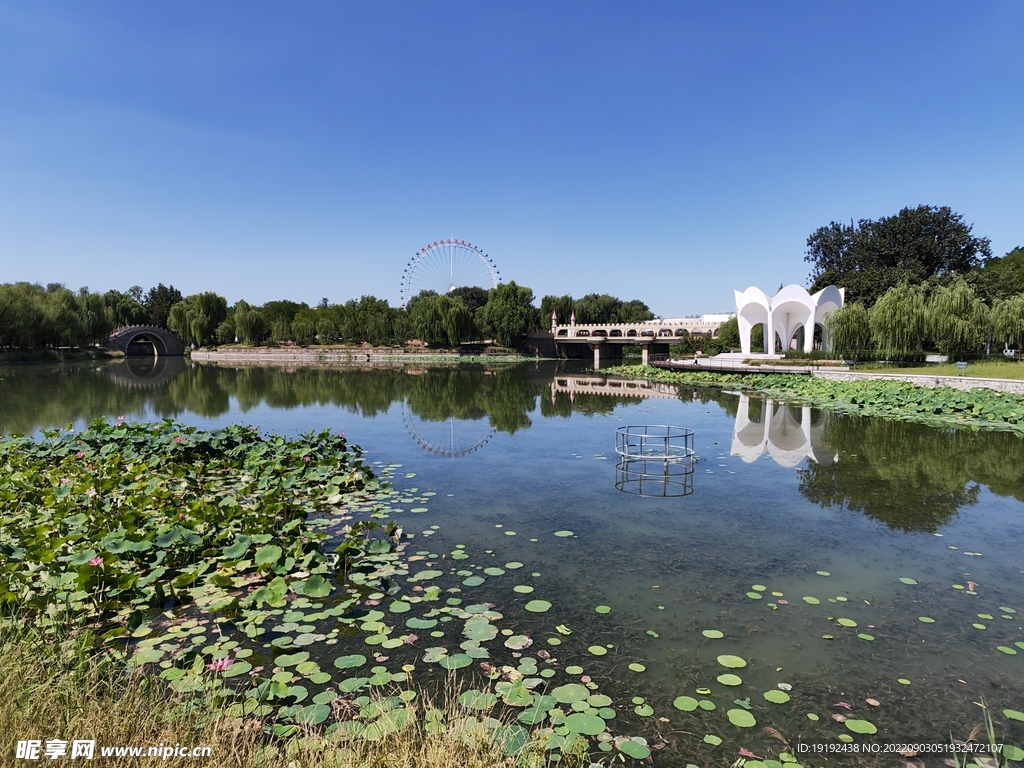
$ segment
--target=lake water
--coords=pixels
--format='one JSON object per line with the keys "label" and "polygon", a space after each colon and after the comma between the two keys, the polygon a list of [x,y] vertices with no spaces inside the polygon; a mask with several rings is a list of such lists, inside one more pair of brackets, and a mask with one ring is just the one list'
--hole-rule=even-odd
{"label": "lake water", "polygon": [[[903,422],[840,415],[718,391],[630,385],[557,363],[316,369],[232,368],[134,360],[101,365],[11,367],[0,370],[0,432],[24,434],[103,417],[147,420],[169,418],[204,428],[239,422],[290,434],[325,428],[345,432],[377,465],[398,464],[396,487],[435,492],[427,512],[394,518],[435,553],[463,545],[478,566],[520,561],[525,567],[474,587],[473,598],[490,602],[540,639],[560,624],[572,630],[557,649],[564,663],[579,665],[623,706],[617,728],[668,745],[654,756],[657,764],[729,765],[740,745],[755,751],[782,746],[759,728],[744,730],[729,723],[725,710],[742,706],[791,742],[835,744],[845,729],[831,714],[871,720],[879,729],[872,743],[933,743],[966,736],[982,716],[976,701],[991,704],[1000,741],[1024,745],[1024,724],[1002,716],[1002,709],[1024,710],[1024,440],[1010,433],[939,429]],[[691,477],[646,480],[644,496],[616,470],[615,430],[626,425],[660,425],[690,427],[699,459]],[[747,659],[739,687],[718,684],[723,653]],[[715,711],[680,712],[671,703],[680,695],[715,701]],[[554,605],[548,615],[527,614],[519,609],[525,598],[542,597]],[[773,704],[762,697],[780,684],[791,686],[789,703]],[[630,698],[643,696],[655,716],[635,715]],[[864,764],[895,765],[892,754],[852,760]],[[727,739],[719,749],[702,742],[705,733]],[[535,587],[529,597],[512,591],[514,582]],[[600,658],[586,652],[595,644],[613,647]]]}

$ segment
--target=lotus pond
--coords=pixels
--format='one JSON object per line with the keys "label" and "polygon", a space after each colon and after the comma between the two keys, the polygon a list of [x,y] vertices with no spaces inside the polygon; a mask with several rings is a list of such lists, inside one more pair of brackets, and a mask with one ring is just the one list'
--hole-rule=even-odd
{"label": "lotus pond", "polygon": [[[551,363],[282,370],[131,362],[97,366],[7,368],[0,371],[0,431],[33,434],[39,443],[6,443],[0,562],[8,599],[52,617],[69,612],[102,623],[108,642],[179,689],[237,698],[237,713],[267,717],[281,736],[304,724],[352,738],[373,738],[404,725],[421,690],[461,675],[464,705],[514,751],[527,743],[550,757],[585,744],[597,761],[653,759],[656,765],[866,765],[893,765],[898,755],[809,751],[812,745],[934,744],[968,736],[987,703],[1000,742],[1024,745],[1024,441],[1016,433],[951,428],[826,411],[734,393],[616,381]],[[687,496],[645,498],[616,488],[615,427],[633,424],[678,424],[695,430],[698,461]],[[16,511],[30,504],[62,510],[48,518],[27,520]],[[945,764],[922,747],[916,765]],[[41,434],[73,423],[77,434]],[[1009,745],[1003,757],[1024,757]]]}

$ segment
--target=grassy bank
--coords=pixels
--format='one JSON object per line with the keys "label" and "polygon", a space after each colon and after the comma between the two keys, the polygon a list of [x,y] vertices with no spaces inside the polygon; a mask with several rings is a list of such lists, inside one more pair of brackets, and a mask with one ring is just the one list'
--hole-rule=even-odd
{"label": "grassy bank", "polygon": [[970,361],[965,372],[956,368],[956,363],[947,363],[909,367],[903,367],[881,364],[865,364],[856,366],[855,370],[860,371],[886,373],[940,376],[957,376],[962,374],[973,377],[988,378],[997,378],[1019,380],[1024,379],[1024,363],[1014,361],[992,360],[985,361]]}
{"label": "grassy bank", "polygon": [[725,388],[753,392],[784,401],[803,403],[871,416],[905,419],[938,425],[953,424],[1011,430],[1024,434],[1024,397],[985,389],[965,391],[945,387],[927,388],[899,381],[867,380],[843,382],[806,376],[779,374],[738,374],[709,371],[683,372],[640,366],[621,366],[605,370],[612,374],[686,386]]}

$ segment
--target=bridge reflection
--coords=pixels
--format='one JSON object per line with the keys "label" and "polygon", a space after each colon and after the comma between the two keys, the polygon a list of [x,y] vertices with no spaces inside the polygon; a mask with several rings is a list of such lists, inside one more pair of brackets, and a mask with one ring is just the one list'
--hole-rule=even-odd
{"label": "bridge reflection", "polygon": [[828,412],[806,406],[797,406],[774,402],[771,398],[754,397],[741,393],[736,393],[739,399],[731,446],[731,454],[740,457],[745,463],[751,463],[766,452],[779,465],[793,469],[805,459],[810,459],[821,466],[829,466],[838,461],[838,456],[829,451],[823,443],[823,436],[829,417]]}
{"label": "bridge reflection", "polygon": [[576,395],[581,394],[651,398],[678,399],[678,388],[674,385],[637,380],[631,380],[589,375],[584,376],[558,375],[552,381],[550,386],[552,403],[559,394],[569,394],[570,401],[574,401]]}

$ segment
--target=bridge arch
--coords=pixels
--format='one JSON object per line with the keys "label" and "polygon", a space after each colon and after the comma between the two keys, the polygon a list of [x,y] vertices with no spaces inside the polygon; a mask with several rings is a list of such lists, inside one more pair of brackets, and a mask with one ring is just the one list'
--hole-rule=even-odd
{"label": "bridge arch", "polygon": [[[137,325],[119,328],[112,332],[105,345],[108,350],[121,352],[126,356],[151,355],[156,357],[167,356],[180,356],[184,355],[186,344],[181,338],[167,330],[152,325]],[[144,346],[152,348],[143,349],[142,340],[149,343]]]}

